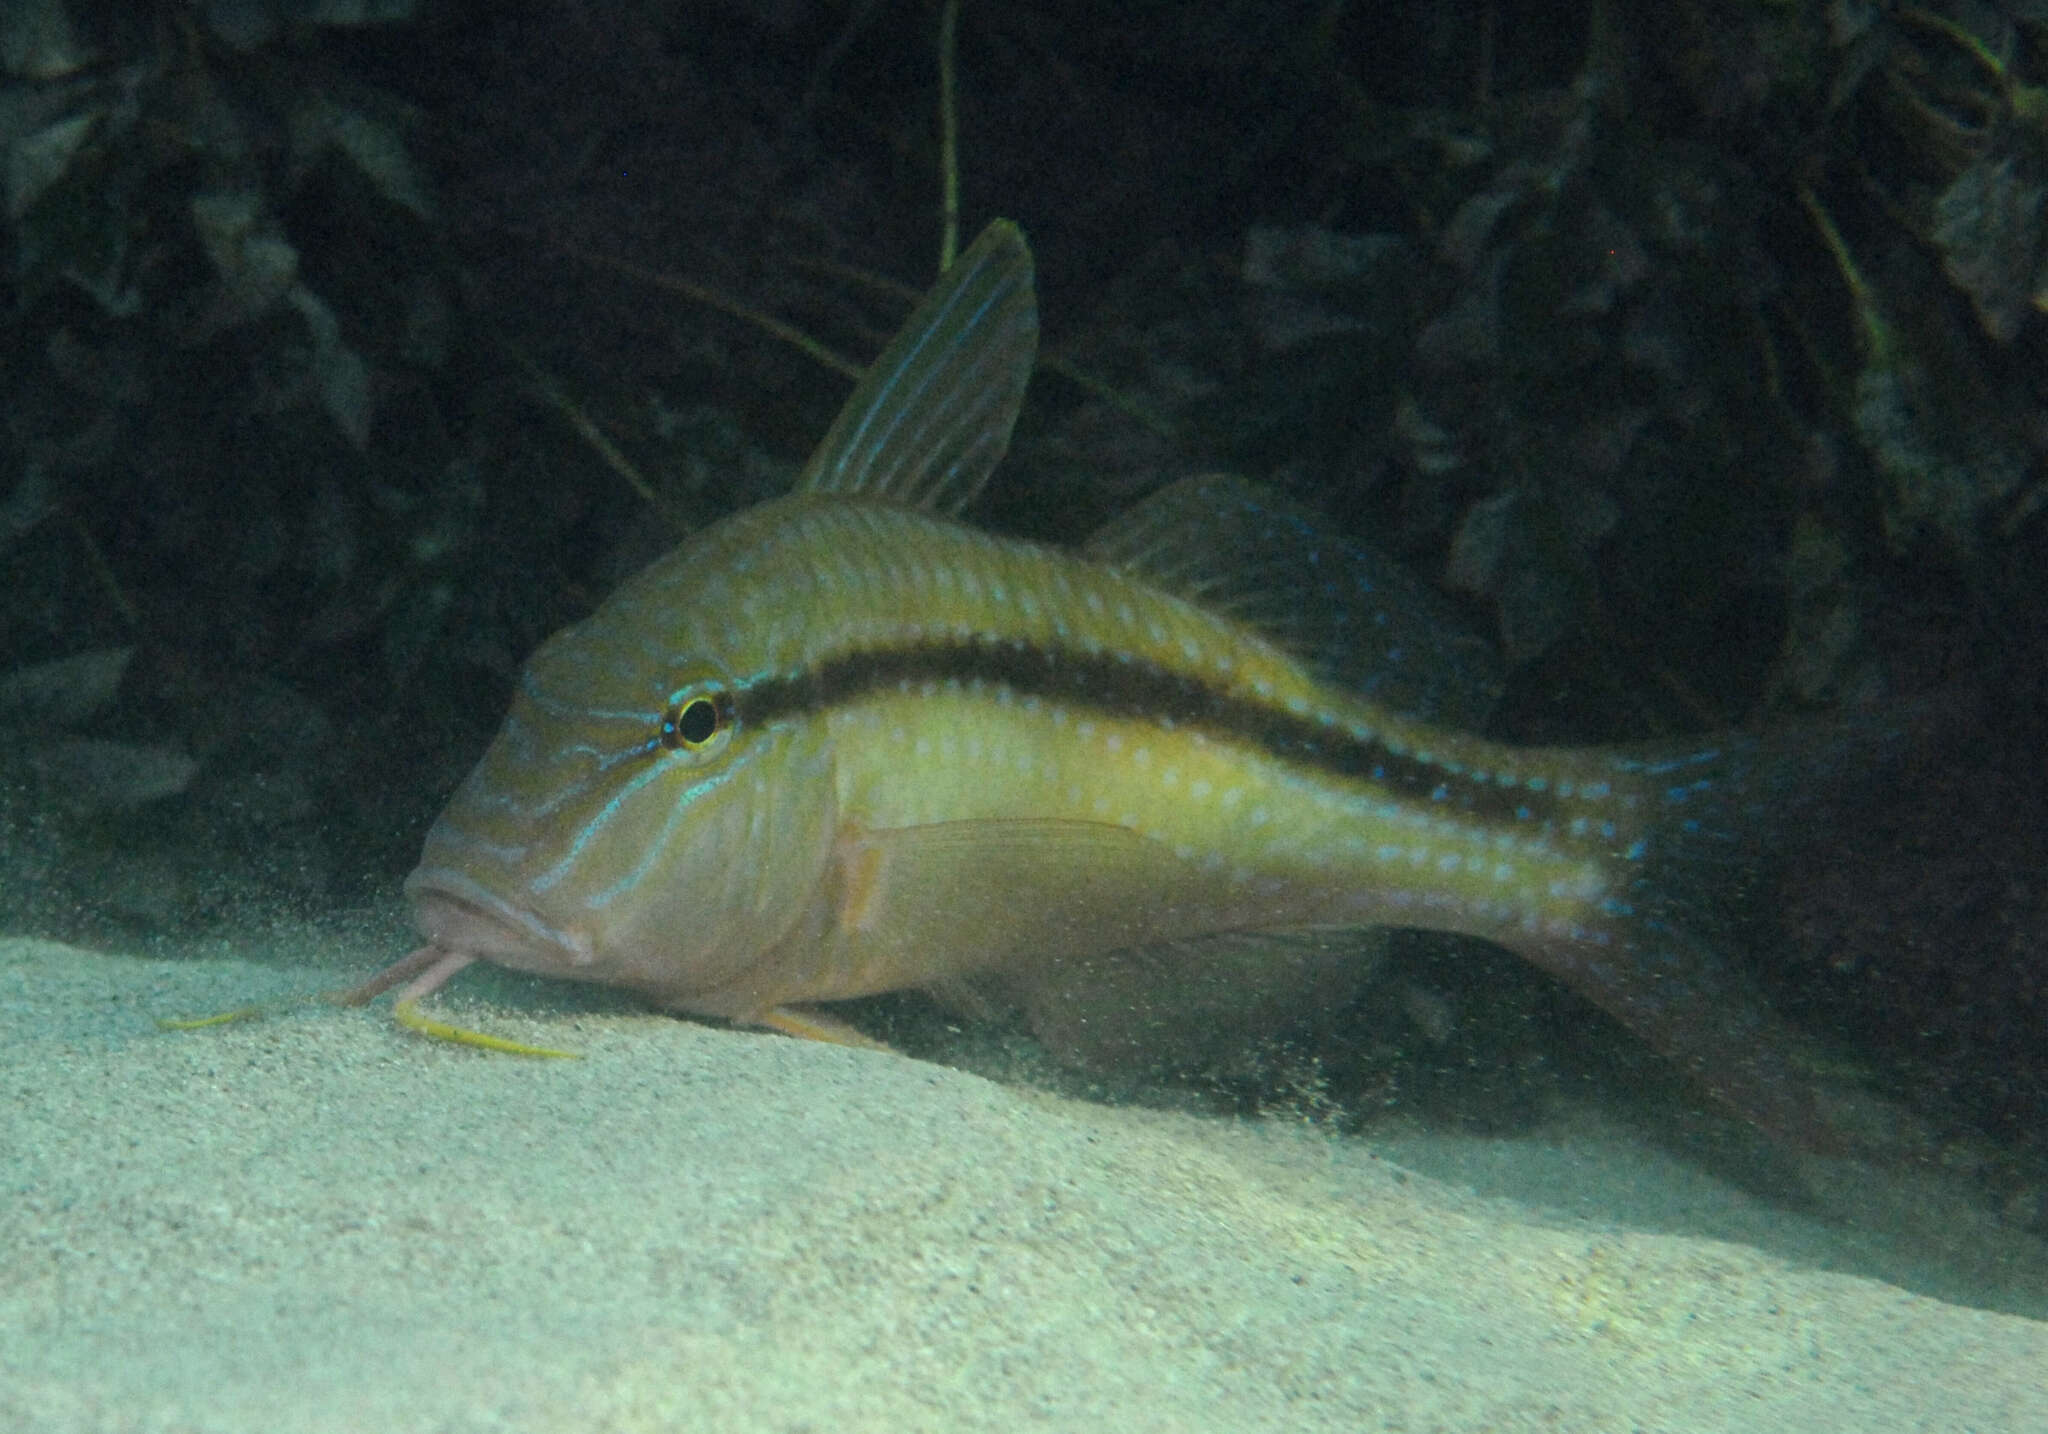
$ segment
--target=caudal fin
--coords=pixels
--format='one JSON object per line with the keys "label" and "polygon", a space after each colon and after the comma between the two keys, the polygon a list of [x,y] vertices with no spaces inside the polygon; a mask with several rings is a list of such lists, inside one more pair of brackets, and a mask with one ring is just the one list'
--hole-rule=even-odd
{"label": "caudal fin", "polygon": [[1770,734],[1735,733],[1682,745],[1618,750],[1608,756],[1615,790],[1630,792],[1638,822],[1616,859],[1619,879],[1578,929],[1514,942],[1516,949],[1618,1018],[1725,1104],[1782,1141],[1816,1151],[1841,1151],[1853,1143],[1827,1116],[1816,1091],[1818,1045],[1771,1010],[1729,954],[1755,891],[1766,888],[1769,867],[1785,850],[1827,831],[1848,810],[1848,798],[1895,767],[1948,706],[1931,702],[1885,718],[1803,724]]}

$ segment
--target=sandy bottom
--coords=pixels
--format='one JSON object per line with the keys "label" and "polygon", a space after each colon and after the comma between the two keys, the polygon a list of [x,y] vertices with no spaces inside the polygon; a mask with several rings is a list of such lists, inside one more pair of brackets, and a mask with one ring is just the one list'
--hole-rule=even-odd
{"label": "sandy bottom", "polygon": [[335,971],[223,960],[142,960],[29,941],[0,941],[0,1428],[11,1431],[972,1430],[1860,1431],[2048,1429],[2048,1323],[1992,1309],[2048,1311],[2048,1263],[2034,1247],[1839,1171],[1831,1219],[1782,1211],[1618,1138],[1549,1142],[1335,1139],[1310,1130],[1078,1104],[902,1059],[705,1028],[645,1013],[444,997],[444,1014],[586,1053],[573,1063],[484,1056],[403,1035],[381,1015],[306,1004],[254,1023],[165,1035],[151,1021],[333,986]]}

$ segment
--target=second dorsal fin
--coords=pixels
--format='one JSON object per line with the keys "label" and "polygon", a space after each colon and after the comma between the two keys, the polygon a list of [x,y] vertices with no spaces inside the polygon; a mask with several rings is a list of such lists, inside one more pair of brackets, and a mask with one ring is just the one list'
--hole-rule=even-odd
{"label": "second dorsal fin", "polygon": [[804,470],[795,491],[870,497],[947,514],[957,513],[978,493],[1005,452],[1035,362],[1037,322],[1031,253],[1019,228],[1008,220],[993,222],[938,280],[860,381]]}
{"label": "second dorsal fin", "polygon": [[1226,473],[1184,478],[1156,492],[1104,526],[1084,546],[1084,554],[1261,631],[1333,681],[1407,715],[1475,729],[1484,721],[1501,689],[1498,661],[1489,645],[1466,628],[1450,604],[1398,563],[1335,531],[1327,520],[1272,490]]}

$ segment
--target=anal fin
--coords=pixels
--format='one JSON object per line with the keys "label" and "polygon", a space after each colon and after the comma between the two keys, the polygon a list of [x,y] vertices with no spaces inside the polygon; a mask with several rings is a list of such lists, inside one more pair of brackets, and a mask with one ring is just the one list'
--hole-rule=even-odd
{"label": "anal fin", "polygon": [[1061,1061],[1100,1072],[1155,1077],[1193,1071],[1218,1072],[1257,1058],[1264,1042],[1332,1027],[1380,974],[1388,933],[1382,928],[1298,928],[1225,932],[1071,957],[1020,964],[980,984],[1021,1008],[1034,1032]]}

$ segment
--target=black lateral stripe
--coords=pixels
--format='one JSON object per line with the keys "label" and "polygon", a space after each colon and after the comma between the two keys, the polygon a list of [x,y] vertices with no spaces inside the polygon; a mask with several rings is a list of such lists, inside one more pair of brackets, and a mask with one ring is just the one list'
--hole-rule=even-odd
{"label": "black lateral stripe", "polygon": [[1341,778],[1370,782],[1394,795],[1498,820],[1541,820],[1554,814],[1558,802],[1552,795],[1508,788],[1458,775],[1406,752],[1396,753],[1379,737],[1364,738],[1268,702],[1234,696],[1198,678],[1135,655],[1042,647],[1022,640],[970,639],[921,643],[834,655],[802,673],[759,680],[736,692],[735,713],[742,727],[813,715],[887,689],[953,681],[999,686],[1105,718],[1161,723],[1251,745],[1277,758]]}

